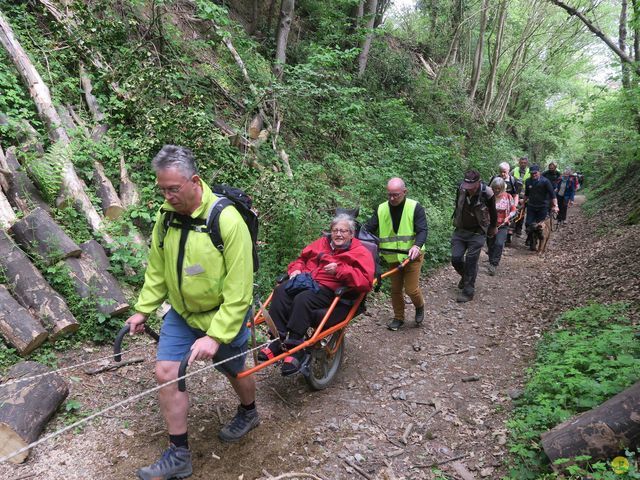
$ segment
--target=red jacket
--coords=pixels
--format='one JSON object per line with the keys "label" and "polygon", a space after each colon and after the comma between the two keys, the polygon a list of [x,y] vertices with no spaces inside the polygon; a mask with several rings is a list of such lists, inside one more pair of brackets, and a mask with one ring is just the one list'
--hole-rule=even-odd
{"label": "red jacket", "polygon": [[[332,250],[330,243],[330,239],[326,237],[321,237],[304,248],[299,257],[288,265],[288,273],[298,270],[302,272],[311,272],[313,278],[321,285],[333,290],[343,286],[348,287],[357,292],[367,292],[371,290],[375,271],[373,256],[365,246],[357,239],[352,239],[350,247],[345,250]],[[335,275],[324,271],[323,267],[332,262],[338,263]]]}

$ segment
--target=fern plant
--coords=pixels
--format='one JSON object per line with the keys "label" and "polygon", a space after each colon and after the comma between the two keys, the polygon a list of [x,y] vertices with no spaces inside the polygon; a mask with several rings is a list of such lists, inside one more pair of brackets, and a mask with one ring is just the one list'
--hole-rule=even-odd
{"label": "fern plant", "polygon": [[73,151],[71,145],[66,145],[61,142],[55,142],[50,147],[48,151],[43,155],[39,157],[33,157],[26,162],[26,168],[28,173],[37,185],[47,203],[53,204],[61,189],[65,165],[72,163]]}

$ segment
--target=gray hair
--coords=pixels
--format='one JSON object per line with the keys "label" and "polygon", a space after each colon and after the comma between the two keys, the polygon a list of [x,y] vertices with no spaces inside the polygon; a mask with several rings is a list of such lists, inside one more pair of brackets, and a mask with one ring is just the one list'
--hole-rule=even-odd
{"label": "gray hair", "polygon": [[185,178],[189,179],[198,174],[193,153],[190,149],[185,147],[172,145],[164,145],[160,151],[152,160],[152,167],[157,174],[159,171],[172,168],[178,170]]}
{"label": "gray hair", "polygon": [[509,163],[507,162],[503,162],[499,164],[499,169],[500,171],[505,170],[508,172],[511,170],[511,167]]}
{"label": "gray hair", "polygon": [[496,195],[500,194],[501,193],[505,190],[506,186],[505,181],[500,177],[495,177],[491,182],[490,187]]}
{"label": "gray hair", "polygon": [[355,222],[353,218],[349,215],[344,213],[340,213],[335,216],[332,220],[330,226],[331,230],[336,224],[344,222],[348,224],[351,235],[355,234]]}
{"label": "gray hair", "polygon": [[570,167],[566,167],[568,168],[565,168],[564,173],[568,175],[571,175],[572,173],[572,169]]}

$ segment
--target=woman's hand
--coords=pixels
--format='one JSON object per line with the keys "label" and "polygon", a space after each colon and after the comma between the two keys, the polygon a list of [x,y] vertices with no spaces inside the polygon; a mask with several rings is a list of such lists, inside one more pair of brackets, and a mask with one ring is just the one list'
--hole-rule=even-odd
{"label": "woman's hand", "polygon": [[302,272],[299,270],[295,270],[289,274],[289,278],[292,278],[300,274]]}
{"label": "woman's hand", "polygon": [[336,274],[337,266],[338,266],[337,263],[333,262],[332,262],[323,267],[323,270],[327,273],[334,275]]}

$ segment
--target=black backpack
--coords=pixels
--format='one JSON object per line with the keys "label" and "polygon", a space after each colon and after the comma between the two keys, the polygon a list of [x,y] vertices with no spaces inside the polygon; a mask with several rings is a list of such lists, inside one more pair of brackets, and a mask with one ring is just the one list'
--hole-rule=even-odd
{"label": "black backpack", "polygon": [[163,248],[164,236],[168,227],[172,227],[200,232],[209,234],[213,245],[222,253],[224,249],[224,242],[220,233],[219,215],[227,206],[234,206],[240,214],[248,228],[252,242],[253,269],[255,274],[259,268],[259,260],[257,252],[257,244],[259,224],[257,214],[252,208],[252,200],[242,189],[222,184],[212,186],[213,193],[220,197],[213,205],[206,219],[194,219],[187,215],[183,215],[176,212],[160,209],[163,216],[162,223],[163,229],[160,236],[160,248]]}

